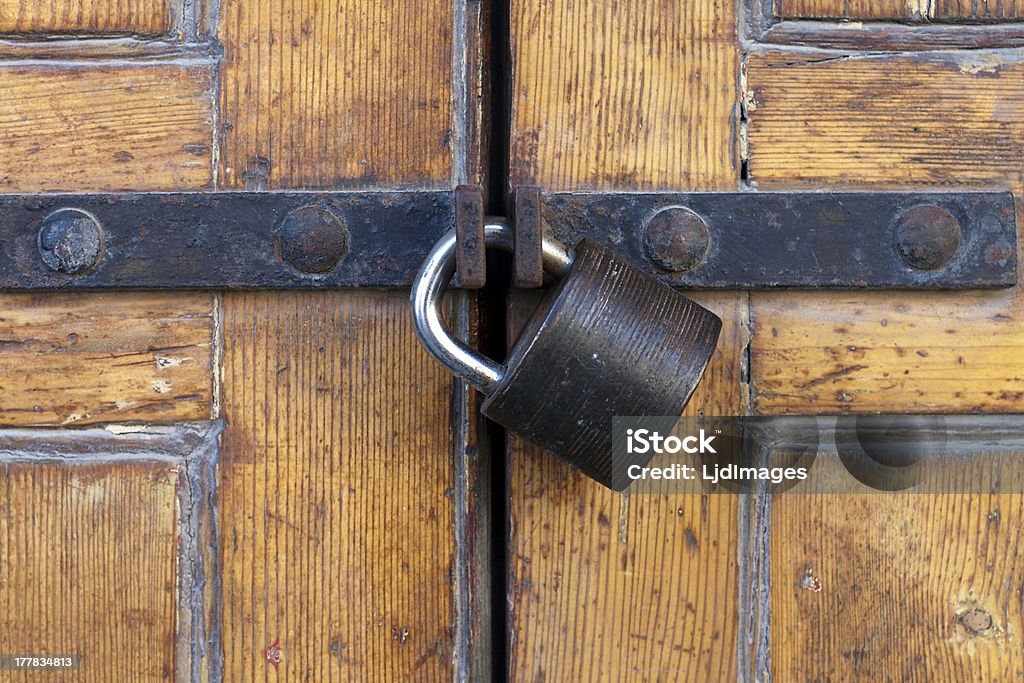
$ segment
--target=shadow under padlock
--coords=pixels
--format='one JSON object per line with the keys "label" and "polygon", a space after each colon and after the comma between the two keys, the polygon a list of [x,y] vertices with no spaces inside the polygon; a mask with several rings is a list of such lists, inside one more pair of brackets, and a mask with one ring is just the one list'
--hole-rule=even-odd
{"label": "shadow under padlock", "polygon": [[[545,270],[557,278],[527,322],[504,365],[482,356],[451,336],[440,315],[440,300],[455,271],[456,237],[453,230],[434,246],[414,283],[412,293],[414,322],[421,342],[441,363],[485,394],[481,410],[487,417],[538,445],[612,490],[624,490],[631,481],[627,473],[631,465],[645,465],[651,456],[638,454],[629,460],[612,456],[612,417],[680,415],[698,383],[714,351],[721,328],[719,317],[587,238],[572,251],[545,236],[542,249]],[[493,223],[485,227],[486,246],[511,251],[514,243],[511,227]]]}

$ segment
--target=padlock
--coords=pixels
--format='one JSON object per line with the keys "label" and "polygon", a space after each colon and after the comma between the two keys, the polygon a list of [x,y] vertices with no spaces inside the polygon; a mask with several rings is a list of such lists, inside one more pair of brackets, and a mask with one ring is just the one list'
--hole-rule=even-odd
{"label": "padlock", "polygon": [[[427,350],[449,369],[483,393],[482,412],[493,421],[522,436],[613,490],[622,491],[631,482],[629,466],[646,464],[654,453],[612,455],[612,418],[616,416],[679,416],[711,359],[721,328],[721,320],[714,314],[617,256],[614,252],[586,238],[572,250],[545,235],[542,247],[544,270],[557,278],[513,345],[505,366],[480,354],[453,337],[442,319],[440,301],[455,271],[456,238],[453,230],[433,247],[414,282],[411,298],[417,335]],[[485,225],[486,247],[512,251],[513,230],[504,224]]]}

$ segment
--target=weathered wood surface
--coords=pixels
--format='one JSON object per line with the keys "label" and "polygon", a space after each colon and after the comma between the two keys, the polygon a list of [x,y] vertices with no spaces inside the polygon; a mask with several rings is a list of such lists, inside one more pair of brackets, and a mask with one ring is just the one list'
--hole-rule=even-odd
{"label": "weathered wood surface", "polygon": [[[964,493],[928,495],[777,496],[763,512],[769,519],[771,586],[770,664],[775,679],[1013,680],[1022,676],[1024,656],[1014,643],[1023,629],[1018,571],[1024,550],[1019,529],[1024,496]],[[1022,70],[1016,52],[974,52],[840,57],[805,52],[752,54],[747,72],[751,179],[762,189],[833,186],[918,187],[970,186],[1023,188],[1018,145],[1024,120],[1020,113]],[[751,297],[751,383],[755,409],[767,413],[854,412],[1015,412],[1021,407],[1019,350],[1024,338],[1019,290],[994,293],[754,293]],[[952,489],[968,491],[965,475]]]}
{"label": "weathered wood surface", "polygon": [[169,31],[172,11],[171,0],[0,0],[0,33],[87,33],[92,34],[111,33],[162,34]]}
{"label": "weathered wood surface", "polygon": [[777,17],[814,19],[829,18],[915,20],[919,21],[940,20],[997,21],[1010,21],[1019,19],[1024,11],[1024,5],[1013,0],[880,0],[774,0],[774,10]]}
{"label": "weathered wood surface", "polygon": [[10,62],[0,66],[0,80],[4,85],[4,96],[0,103],[0,127],[4,142],[0,155],[0,188],[1,192],[202,190],[210,188],[212,180],[212,69],[203,61],[192,67],[173,64],[126,65],[92,64],[21,64]]}
{"label": "weathered wood surface", "polygon": [[1018,22],[975,24],[926,23],[900,24],[885,22],[831,22],[788,20],[774,23],[767,30],[762,27],[754,31],[755,40],[766,43],[840,50],[869,51],[919,51],[955,49],[1021,48],[1024,44],[1024,27]]}
{"label": "weathered wood surface", "polygon": [[[1016,133],[1024,126],[1024,111],[1018,104],[1024,96],[1024,62],[1016,51],[990,50],[930,53],[900,57],[767,50],[751,54],[747,71],[748,98],[750,174],[760,188],[817,187],[823,184],[851,187],[938,186],[1012,187],[1022,182],[1024,171],[1017,162],[1024,150],[1024,144]],[[821,97],[822,88],[828,88],[829,97]]]}
{"label": "weathered wood surface", "polygon": [[[188,675],[190,654],[184,622],[190,606],[179,600],[179,583],[187,574],[177,558],[182,467],[160,451],[154,463],[125,461],[123,443],[94,457],[119,457],[119,462],[40,463],[32,460],[3,464],[0,500],[0,600],[5,606],[0,642],[2,652],[82,653],[81,680],[162,679]],[[15,192],[207,189],[212,183],[212,71],[207,61],[190,59],[167,63],[72,63],[66,51],[59,63],[37,61],[50,54],[35,43],[2,48],[8,56],[30,58],[0,66],[5,95],[0,105],[0,191]],[[0,295],[0,425],[61,426],[100,422],[209,420],[212,411],[213,297],[205,294],[40,294]],[[50,458],[75,439],[54,431],[45,454]],[[128,5],[114,3],[99,13],[111,20]],[[141,15],[132,15],[133,28],[145,32]],[[70,460],[84,453],[61,452]],[[24,450],[7,439],[6,448]]]}
{"label": "weathered wood surface", "polygon": [[443,0],[423,2],[371,3],[359,0],[298,7],[282,0],[226,0],[221,4],[218,37],[224,47],[221,86],[222,143],[220,173],[222,187],[278,188],[385,187],[447,187],[451,185],[453,149],[452,98],[453,3]]}
{"label": "weathered wood surface", "polygon": [[1016,411],[1022,403],[1021,369],[1015,357],[1024,340],[1019,297],[1016,293],[979,293],[873,294],[810,292],[773,295],[759,294],[752,297],[752,324],[755,332],[751,348],[754,404],[761,413],[850,412],[987,412]]}
{"label": "weathered wood surface", "polygon": [[[910,6],[913,0],[774,0],[774,13],[776,17],[791,18],[876,18],[905,17],[910,11]],[[922,3],[913,3],[919,6],[927,7],[927,2]]]}
{"label": "weathered wood surface", "polygon": [[1021,533],[1024,495],[941,494],[785,495],[772,503],[771,659],[776,680],[924,680],[991,681],[1020,680],[1024,675],[1024,659],[1018,641],[1024,629],[1020,568],[1024,560],[1024,538]]}
{"label": "weathered wood surface", "polygon": [[126,421],[173,421],[210,419],[212,400],[212,354],[213,335],[212,302],[210,295],[190,295],[116,292],[101,294],[4,294],[0,302],[0,425],[62,425]]}
{"label": "weathered wood surface", "polygon": [[544,0],[540,2],[511,2],[513,70],[511,162],[511,185],[537,185],[547,189],[733,189],[738,175],[734,131],[738,50],[735,11],[730,4],[708,0],[678,3]]}
{"label": "weathered wood surface", "polygon": [[[413,334],[406,292],[238,293],[224,298],[223,412],[226,422],[220,496],[223,539],[225,678],[233,680],[279,675],[337,680],[446,679],[484,665],[470,640],[479,599],[467,593],[472,571],[461,554],[473,552],[474,464],[454,438],[471,441],[473,424],[453,422],[454,384],[450,376],[421,350]],[[223,2],[216,34],[223,45],[219,185],[227,189],[449,187],[455,182],[479,182],[479,164],[468,157],[480,144],[466,124],[477,119],[479,8],[444,2],[382,4],[353,1],[299,8],[280,0]]]}
{"label": "weathered wood surface", "polygon": [[[225,678],[243,680],[279,674],[325,680],[444,679],[452,677],[452,572],[454,557],[450,408],[452,379],[420,349],[409,323],[407,293],[400,292],[233,294],[224,299],[224,412],[228,425],[224,431],[219,495],[223,562]],[[267,659],[274,646],[282,653],[277,667]]]}
{"label": "weathered wood surface", "polygon": [[[175,465],[165,462],[99,463],[54,463],[12,462],[0,461],[0,605],[0,652],[11,654],[81,654],[81,665],[75,679],[89,681],[134,680],[171,680],[175,675],[175,648],[177,603],[176,556],[178,534],[176,500],[179,473]],[[9,675],[12,680],[54,680],[53,672]]]}
{"label": "weathered wood surface", "polygon": [[[509,628],[510,680],[723,680],[735,677],[738,628],[736,496],[622,496],[613,494],[540,451],[514,438],[510,446]],[[512,3],[513,101],[511,183],[540,185],[544,190],[593,189],[734,189],[740,176],[734,152],[737,59],[736,18],[732,3],[708,1],[669,4],[544,1]],[[740,367],[746,342],[745,295],[726,293],[700,298],[723,317],[725,327],[716,355],[690,406],[710,414],[737,414],[747,407]]]}

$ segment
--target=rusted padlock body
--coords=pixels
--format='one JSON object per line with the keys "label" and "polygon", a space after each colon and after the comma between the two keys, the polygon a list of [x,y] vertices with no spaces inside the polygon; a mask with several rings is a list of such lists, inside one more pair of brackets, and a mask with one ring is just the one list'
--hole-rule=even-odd
{"label": "rusted padlock body", "polygon": [[612,416],[680,415],[712,355],[722,326],[719,317],[624,261],[597,243],[585,238],[575,249],[576,255],[570,273],[552,287],[530,319],[512,349],[503,378],[481,408],[489,418],[547,450],[606,486],[620,491],[630,484],[625,471],[630,464],[645,464],[650,456],[637,456],[635,462],[612,460]]}

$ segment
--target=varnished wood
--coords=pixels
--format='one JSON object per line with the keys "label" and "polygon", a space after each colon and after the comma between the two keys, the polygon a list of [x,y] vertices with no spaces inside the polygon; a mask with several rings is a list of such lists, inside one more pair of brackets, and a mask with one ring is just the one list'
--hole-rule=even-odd
{"label": "varnished wood", "polygon": [[771,660],[775,680],[1018,680],[1024,677],[1024,656],[1016,642],[1024,627],[1024,612],[1020,600],[1019,569],[1024,561],[1024,538],[1020,532],[1024,509],[1024,495],[964,493],[939,495],[889,494],[845,495],[783,495],[771,506],[772,536]]}
{"label": "varnished wood", "polygon": [[1024,45],[1024,26],[1017,22],[977,24],[926,23],[900,24],[881,22],[861,22],[781,21],[758,33],[757,38],[759,42],[820,48],[825,49],[865,51],[869,50],[914,51],[966,49],[1019,48]]}
{"label": "varnished wood", "polygon": [[[418,345],[410,325],[408,292],[357,292],[232,295],[224,298],[223,414],[227,423],[221,479],[225,680],[274,676],[266,654],[276,642],[281,649],[280,675],[338,680],[437,680],[485,676],[490,656],[479,649],[485,571],[469,563],[486,554],[475,508],[479,487],[474,459],[465,451],[473,437],[466,394]],[[281,0],[227,1],[220,5],[217,36],[225,48],[221,81],[219,187],[446,187],[480,180],[480,7],[446,1],[379,3],[349,0],[340,3],[297,5]]]}
{"label": "varnished wood", "polygon": [[752,321],[754,333],[751,349],[754,405],[760,413],[852,412],[995,412],[1016,411],[1022,404],[1021,370],[1016,355],[1024,343],[1021,297],[1014,293],[874,293],[805,292],[752,296]]}
{"label": "varnished wood", "polygon": [[212,398],[211,380],[213,329],[211,296],[115,292],[101,294],[3,294],[0,301],[0,425],[76,425],[99,422],[200,420],[210,418]]}
{"label": "varnished wood", "polygon": [[[274,676],[267,654],[276,642],[281,652],[279,675],[337,680],[472,679],[486,675],[489,659],[477,634],[487,593],[476,581],[487,572],[467,563],[487,554],[478,521],[476,460],[466,450],[475,438],[464,394],[458,394],[452,377],[422,351],[413,335],[406,292],[356,292],[230,295],[224,301],[223,413],[228,424],[221,478],[225,679]],[[228,1],[221,4],[216,35],[223,44],[219,186],[225,188],[445,187],[479,181],[480,9],[446,2],[371,4],[357,0],[301,7],[280,0]]]}
{"label": "varnished wood", "polygon": [[838,18],[861,19],[1003,21],[1019,19],[1024,11],[1024,5],[1014,0],[876,0],[775,0],[776,16],[788,18]]}
{"label": "varnished wood", "polygon": [[736,18],[732,4],[715,0],[675,3],[544,0],[537,2],[516,1],[511,4],[513,74],[511,162],[511,184],[538,185],[546,189],[601,188],[725,189],[734,187],[738,171],[735,155],[736,78],[739,51],[735,35]]}
{"label": "varnished wood", "polygon": [[170,0],[0,0],[0,33],[117,33],[162,34],[170,29],[171,9]]}
{"label": "varnished wood", "polygon": [[375,3],[359,0],[298,6],[283,0],[225,0],[220,7],[219,37],[224,47],[220,94],[223,125],[220,177],[224,187],[277,188],[323,188],[349,186],[398,186],[449,187],[452,181],[452,51],[453,3],[445,1]]}
{"label": "varnished wood", "polygon": [[[1016,51],[942,52],[902,56],[868,55],[840,56],[836,54],[777,50],[751,53],[747,73],[752,105],[748,107],[749,129],[749,166],[752,179],[761,187],[816,187],[822,184],[853,186],[962,186],[1009,187],[1023,181],[1024,172],[1017,160],[1024,151],[1024,142],[1017,133],[1024,127],[1024,110],[1017,105],[1024,96],[1024,63]],[[823,87],[830,96],[821,97]]]}
{"label": "varnished wood", "polygon": [[162,65],[19,64],[12,62],[0,66],[0,80],[4,85],[4,96],[0,102],[0,128],[5,143],[0,150],[0,192],[149,190],[193,190],[209,188],[212,178],[212,71],[204,62],[194,66]]}
{"label": "varnished wood", "polygon": [[927,0],[923,2],[916,0],[774,0],[775,16],[787,18],[848,18],[867,19],[921,17],[922,10],[927,17],[928,4]]}
{"label": "varnished wood", "polygon": [[171,39],[151,39],[134,36],[106,37],[100,40],[90,37],[63,37],[58,40],[46,37],[30,40],[20,36],[7,36],[0,39],[0,62],[21,60],[86,61],[103,61],[132,59],[136,61],[170,59],[203,61],[209,58],[209,48],[203,45],[187,44]]}
{"label": "varnished wood", "polygon": [[[88,454],[93,459],[123,458],[120,462],[50,464],[28,461],[5,465],[0,505],[0,561],[6,578],[0,580],[6,622],[0,625],[0,649],[4,652],[82,652],[82,680],[149,680],[188,677],[194,659],[187,620],[191,615],[190,582],[198,555],[178,556],[182,508],[181,488],[196,492],[201,483],[185,480],[185,461],[139,462],[124,461],[124,444],[111,443],[110,451]],[[182,54],[177,62],[74,63],[75,52],[39,49],[40,43],[22,43],[4,54],[30,58],[0,65],[5,97],[0,102],[0,191],[14,192],[208,189],[212,180],[212,62]],[[213,298],[206,294],[87,294],[43,293],[0,296],[0,424],[61,426],[116,422],[206,420],[212,412]],[[132,31],[159,30],[154,19],[146,29],[142,16],[131,14]],[[101,14],[112,21],[127,6],[112,2]],[[115,49],[97,48],[95,55],[125,57]],[[115,424],[112,433],[150,428]],[[207,530],[212,515],[186,532]],[[89,450],[63,455],[72,460]],[[95,30],[117,31],[108,23]],[[38,61],[50,55],[60,61]],[[62,444],[59,431],[51,439]]]}
{"label": "varnished wood", "polygon": [[[0,462],[0,605],[0,652],[11,654],[81,654],[81,665],[76,677],[88,681],[133,680],[169,680],[175,676],[177,505],[178,468],[170,463],[60,463]],[[16,676],[23,680],[53,680],[53,672]]]}
{"label": "varnished wood", "polygon": [[454,559],[450,407],[452,379],[418,347],[410,322],[406,292],[369,292],[233,294],[224,299],[224,412],[229,422],[224,434],[219,495],[223,565],[225,679],[244,680],[274,675],[265,651],[277,642],[282,653],[279,674],[323,680],[449,679],[452,674],[452,599],[449,575]]}
{"label": "varnished wood", "polygon": [[[929,13],[930,17],[937,20],[952,19],[964,19],[974,21],[1014,21],[1024,17],[1024,4],[1017,0],[972,0],[968,2],[961,0],[929,0],[930,9]],[[907,0],[912,4],[919,0]]]}

